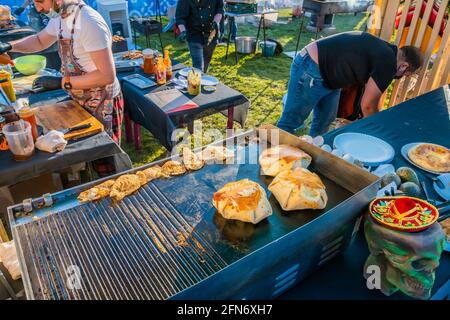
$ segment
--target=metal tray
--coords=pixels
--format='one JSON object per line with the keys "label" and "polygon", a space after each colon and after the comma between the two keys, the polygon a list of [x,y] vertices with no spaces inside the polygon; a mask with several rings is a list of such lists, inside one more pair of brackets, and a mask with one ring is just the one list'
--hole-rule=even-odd
{"label": "metal tray", "polygon": [[[199,171],[175,178],[154,181],[116,205],[112,205],[109,199],[93,204],[80,205],[76,199],[79,192],[100,181],[53,194],[54,206],[34,210],[31,217],[15,218],[14,212],[22,209],[20,205],[7,208],[22,270],[26,294],[29,299],[214,299],[273,298],[284,292],[311,272],[343,251],[358,228],[360,215],[375,196],[379,183],[378,178],[290,135],[285,135],[279,142],[297,145],[313,156],[313,170],[320,175],[326,185],[329,201],[325,210],[306,210],[299,212],[283,212],[267,188],[271,179],[259,175],[259,164],[208,165]],[[274,215],[256,225],[226,220],[217,214],[211,203],[212,194],[225,183],[248,178],[261,184],[267,191]],[[83,290],[73,290],[67,286],[67,268],[72,265],[80,266]],[[241,145],[258,133],[254,131],[229,139],[246,157],[253,144]],[[38,206],[44,199],[34,199],[34,207]],[[354,181],[343,187],[343,181]],[[344,172],[346,177],[337,178]],[[131,172],[143,169],[135,168]]]}

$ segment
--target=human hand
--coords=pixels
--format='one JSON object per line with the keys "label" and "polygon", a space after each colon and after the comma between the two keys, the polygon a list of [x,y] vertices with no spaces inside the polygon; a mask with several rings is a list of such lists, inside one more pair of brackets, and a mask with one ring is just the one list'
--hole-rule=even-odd
{"label": "human hand", "polygon": [[0,65],[11,64],[9,65],[14,65],[14,64],[10,57],[7,53],[5,53],[0,55]]}
{"label": "human hand", "polygon": [[54,76],[42,76],[35,79],[32,86],[32,90],[41,90],[45,91],[61,89],[62,87],[62,77]]}

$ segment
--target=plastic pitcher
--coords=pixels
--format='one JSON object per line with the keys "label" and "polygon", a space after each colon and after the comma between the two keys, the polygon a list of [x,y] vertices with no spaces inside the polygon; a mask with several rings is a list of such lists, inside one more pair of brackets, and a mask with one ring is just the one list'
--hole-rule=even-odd
{"label": "plastic pitcher", "polygon": [[3,127],[3,133],[7,140],[9,147],[10,151],[12,152],[13,156],[16,161],[23,161],[29,159],[34,153],[35,148],[33,140],[31,124],[29,122],[21,120],[23,121],[18,121],[7,124]]}

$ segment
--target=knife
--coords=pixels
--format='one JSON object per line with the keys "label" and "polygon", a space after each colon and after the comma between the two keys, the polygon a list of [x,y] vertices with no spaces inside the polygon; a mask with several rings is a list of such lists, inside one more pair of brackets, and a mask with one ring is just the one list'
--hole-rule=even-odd
{"label": "knife", "polygon": [[76,126],[70,128],[58,130],[58,131],[63,133],[64,135],[72,132],[75,131],[86,129],[91,127],[92,125],[91,123],[87,123],[82,125]]}

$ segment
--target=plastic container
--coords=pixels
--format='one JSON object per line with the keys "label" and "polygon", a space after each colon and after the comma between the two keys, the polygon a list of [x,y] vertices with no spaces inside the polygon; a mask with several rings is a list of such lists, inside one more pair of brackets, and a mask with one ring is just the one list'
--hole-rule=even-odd
{"label": "plastic container", "polygon": [[274,56],[277,43],[270,41],[261,41],[259,44],[259,45],[262,50],[262,52],[263,56],[270,57]]}
{"label": "plastic container", "polygon": [[171,62],[169,53],[167,49],[165,49],[164,52],[164,62],[166,69],[166,79],[169,80],[172,78],[173,74],[172,64]]}
{"label": "plastic container", "polygon": [[201,83],[201,73],[197,72],[193,69],[188,72],[187,80],[188,84],[188,94],[191,95],[195,96],[199,94],[200,93]]}
{"label": "plastic container", "polygon": [[29,159],[34,153],[35,148],[32,134],[31,125],[28,121],[17,121],[5,125],[2,131],[6,138],[9,146],[10,151],[12,152],[13,156],[16,161],[24,161]]}
{"label": "plastic container", "polygon": [[14,65],[15,67],[21,74],[26,75],[33,75],[44,69],[46,66],[46,57],[41,55],[27,55],[25,56],[21,56],[15,59],[14,60]]}

